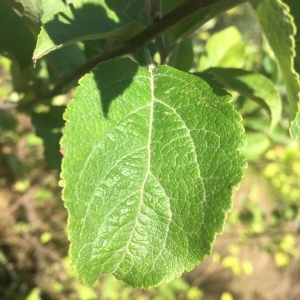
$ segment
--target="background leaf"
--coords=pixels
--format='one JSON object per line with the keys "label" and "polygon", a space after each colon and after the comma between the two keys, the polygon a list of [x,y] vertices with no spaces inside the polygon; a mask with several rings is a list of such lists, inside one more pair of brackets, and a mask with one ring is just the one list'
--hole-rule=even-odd
{"label": "background leaf", "polygon": [[125,13],[134,20],[138,21],[142,24],[146,26],[150,25],[149,24],[148,17],[146,12],[145,3],[144,1],[136,0],[129,0],[131,1],[125,0],[106,0],[105,2],[109,7],[109,8],[118,13]]}
{"label": "background leaf", "polygon": [[241,95],[257,102],[263,107],[266,108],[271,117],[271,122],[270,129],[272,130],[281,118],[281,114],[282,108],[281,99],[276,89],[271,81],[262,75],[257,73],[252,72],[239,69],[217,68],[211,68],[207,70],[207,71],[215,76],[227,89],[237,91]]}
{"label": "background leaf", "polygon": [[14,11],[1,0],[0,1],[0,35],[1,39],[0,44],[0,53],[4,53],[7,55],[11,55],[17,60],[21,67],[23,69],[32,63],[31,57],[34,49],[35,42],[34,37],[26,25],[23,19],[17,15]]}
{"label": "background leaf", "polygon": [[205,46],[204,53],[200,58],[199,67],[201,71],[211,67],[217,67],[215,66],[224,67],[239,68],[243,67],[244,63],[245,49],[245,44],[240,33],[236,27],[230,26],[212,35],[208,40]]}
{"label": "background leaf", "polygon": [[[296,47],[296,55],[294,60],[295,66],[294,64],[295,69],[298,73],[299,75],[300,71],[300,8],[299,3],[296,2],[298,1],[290,0],[284,0],[285,3],[289,5],[291,14],[294,18],[294,23],[297,29],[295,37]],[[296,140],[300,140],[300,112],[299,114],[300,109],[300,105],[298,102],[298,112],[295,118],[295,119],[292,123],[290,131],[291,131],[291,136]]]}
{"label": "background leaf", "polygon": [[7,4],[15,10],[19,16],[23,18],[28,27],[32,30],[32,31],[36,36],[39,32],[41,23],[40,19],[41,17],[41,8],[40,1],[38,0],[4,0]]}
{"label": "background leaf", "polygon": [[57,13],[62,11],[67,8],[67,6],[63,0],[40,0],[42,9],[42,13],[41,18],[43,24],[53,15],[57,14]]}
{"label": "background leaf", "polygon": [[[215,4],[204,10],[198,13],[197,13],[176,25],[166,32],[165,37],[166,37],[167,45],[170,46],[179,41],[188,37],[198,29],[204,24],[211,19],[228,10],[238,5],[246,2],[246,0],[224,0],[219,3]],[[185,1],[183,0],[162,0],[162,15],[166,14]]]}
{"label": "background leaf", "polygon": [[60,152],[59,141],[62,135],[62,128],[64,124],[62,116],[66,106],[52,106],[50,110],[46,113],[32,113],[31,115],[32,121],[36,129],[36,134],[43,139],[44,145],[44,153],[48,166],[52,169],[56,169],[60,170],[61,165],[62,155]]}
{"label": "background leaf", "polygon": [[294,62],[295,64],[294,66],[296,71],[297,71],[299,75],[300,71],[300,6],[298,1],[292,0],[284,0],[284,2],[288,5],[290,9],[290,13],[292,14],[294,23],[297,29],[295,37],[296,47],[296,54]]}
{"label": "background leaf", "polygon": [[97,39],[105,39],[124,40],[129,39],[144,29],[145,27],[138,22],[134,21],[124,15],[118,14],[109,9],[104,0],[77,0],[63,11],[50,18],[43,26],[34,52],[33,59],[36,60],[56,49],[81,41]]}
{"label": "background leaf", "polygon": [[170,65],[182,71],[189,71],[193,65],[194,61],[194,56],[192,40],[193,39],[189,38],[180,43],[173,52],[169,60],[169,65]]}
{"label": "background leaf", "polygon": [[214,82],[210,74],[202,74],[201,78],[166,66],[160,66],[149,72],[127,58],[120,58],[100,64],[91,73],[84,76],[65,114],[67,122],[61,145],[66,154],[63,160],[62,171],[63,198],[69,213],[69,234],[71,242],[70,254],[77,273],[88,284],[93,284],[101,274],[110,273],[136,287],[150,287],[178,276],[186,269],[191,270],[209,253],[216,234],[221,232],[226,214],[231,207],[232,188],[240,182],[245,161],[239,150],[245,143],[240,117],[229,102],[230,97],[218,82]]}
{"label": "background leaf", "polygon": [[[294,69],[294,65],[295,45],[294,40],[295,30],[295,26],[291,17],[288,13],[286,6],[279,0],[249,0],[249,1],[257,15],[263,31],[273,51],[281,69],[282,74],[287,90],[288,96],[290,103],[290,111],[292,123],[291,122],[290,133],[292,138],[296,140],[300,140],[300,116],[299,112],[300,110],[299,103],[300,99],[299,97],[300,93],[299,76]],[[273,18],[266,18],[266,11],[271,17]]]}

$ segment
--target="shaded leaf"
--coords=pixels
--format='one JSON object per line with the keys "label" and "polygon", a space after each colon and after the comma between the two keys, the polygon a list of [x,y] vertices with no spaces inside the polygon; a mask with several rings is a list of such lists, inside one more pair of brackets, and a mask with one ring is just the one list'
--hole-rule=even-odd
{"label": "shaded leaf", "polygon": [[50,52],[56,49],[81,41],[97,39],[110,39],[123,41],[129,39],[144,29],[145,27],[138,22],[132,21],[127,17],[123,15],[118,15],[109,9],[103,0],[77,0],[66,9],[50,18],[43,26],[34,52],[33,59],[35,61]]}
{"label": "shaded leaf", "polygon": [[13,10],[2,1],[0,1],[0,38],[1,36],[0,45],[0,53],[4,53],[6,55],[12,55],[17,60],[23,70],[27,66],[32,63],[31,57],[34,49],[35,40],[32,34],[26,25],[23,19],[16,14]]}
{"label": "shaded leaf", "polygon": [[129,0],[131,1],[125,0],[106,0],[105,2],[109,7],[111,9],[116,12],[120,13],[126,11],[126,15],[128,15],[133,20],[138,21],[142,24],[146,26],[148,26],[149,25],[147,13],[146,14],[145,2],[140,0]]}
{"label": "shaded leaf", "polygon": [[63,0],[40,0],[42,9],[42,13],[41,20],[43,24],[53,15],[54,15],[66,9],[67,7],[67,6]]}
{"label": "shaded leaf", "polygon": [[284,0],[285,3],[289,6],[291,15],[292,15],[294,20],[293,20],[296,27],[297,28],[295,37],[296,47],[296,55],[294,60],[295,66],[294,66],[296,71],[297,71],[299,75],[300,71],[300,5],[299,1],[291,0]]}
{"label": "shaded leaf", "polygon": [[[295,44],[294,40],[295,30],[295,25],[285,6],[281,0],[250,0],[249,1],[257,15],[263,31],[268,41],[270,46],[274,52],[276,58],[281,69],[282,74],[287,90],[288,97],[290,102],[291,125],[290,130],[291,137],[296,140],[300,140],[300,108],[299,103],[300,99],[299,97],[300,93],[299,76],[294,69],[294,64]],[[271,18],[266,18],[266,11],[268,14]]]}
{"label": "shaded leaf", "polygon": [[[166,39],[169,46],[187,37],[188,37],[198,29],[204,24],[211,19],[228,10],[238,5],[246,2],[246,0],[224,0],[219,3],[215,4],[204,10],[190,17],[176,25],[168,31],[166,33]],[[162,14],[165,15],[184,1],[185,0],[162,0]]]}
{"label": "shaded leaf", "polygon": [[169,65],[170,65],[182,71],[188,71],[192,68],[194,61],[194,56],[192,40],[193,39],[189,38],[181,42],[176,48],[173,52],[169,60]]}
{"label": "shaded leaf", "polygon": [[150,287],[178,276],[185,270],[192,270],[210,251],[216,234],[222,231],[225,217],[231,206],[232,188],[240,182],[245,161],[239,150],[245,143],[240,117],[229,102],[231,96],[208,74],[202,74],[202,78],[165,66],[160,66],[149,72],[127,58],[120,58],[99,64],[91,73],[84,76],[64,116],[67,121],[61,145],[66,154],[63,160],[62,171],[63,198],[69,213],[68,231],[71,242],[70,255],[79,277],[89,284],[94,283],[101,274],[110,273],[136,287]]}
{"label": "shaded leaf", "polygon": [[32,31],[35,35],[37,35],[40,29],[41,8],[39,0],[4,0],[7,4],[15,10],[20,17],[22,17],[27,25]]}
{"label": "shaded leaf", "polygon": [[45,113],[32,113],[31,115],[32,121],[36,129],[36,134],[43,139],[44,145],[44,153],[48,166],[52,169],[60,169],[61,165],[62,155],[60,151],[59,141],[62,135],[62,129],[64,122],[62,117],[65,107],[63,106],[51,106],[49,112]]}
{"label": "shaded leaf", "polygon": [[76,68],[83,64],[86,61],[84,52],[83,51],[77,44],[73,44],[57,50],[49,54],[48,59],[48,63],[54,64],[52,69],[55,68],[57,78],[62,77],[68,74]]}
{"label": "shaded leaf", "polygon": [[206,71],[210,73],[216,76],[216,77],[227,89],[237,91],[241,95],[257,102],[263,107],[266,108],[271,117],[271,122],[270,129],[272,130],[275,126],[281,119],[282,105],[280,96],[277,91],[272,82],[261,74],[251,72],[239,69],[211,68]]}

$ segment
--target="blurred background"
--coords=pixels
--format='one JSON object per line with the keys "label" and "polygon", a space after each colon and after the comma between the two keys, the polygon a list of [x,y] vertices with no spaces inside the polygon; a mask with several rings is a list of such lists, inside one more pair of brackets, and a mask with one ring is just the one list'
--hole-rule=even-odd
{"label": "blurred background", "polygon": [[[33,113],[12,108],[23,98],[24,89],[32,84],[19,74],[13,59],[6,55],[0,55],[0,106],[5,102],[13,105],[0,108],[0,299],[32,300],[47,299],[97,299],[118,300],[134,299],[143,300],[152,299],[159,300],[166,299],[193,300],[284,299],[295,300],[300,298],[300,156],[300,146],[289,138],[288,130],[289,124],[288,102],[280,71],[272,53],[259,28],[258,22],[247,4],[235,8],[207,23],[175,50],[170,59],[171,64],[184,71],[201,71],[211,67],[241,68],[262,74],[275,84],[278,92],[283,101],[283,117],[277,126],[270,132],[270,118],[265,109],[255,102],[232,91],[233,103],[243,118],[243,124],[246,130],[248,145],[244,152],[249,162],[239,189],[234,192],[232,212],[228,215],[223,235],[218,235],[211,255],[191,272],[187,272],[173,281],[148,290],[134,289],[110,275],[104,276],[92,287],[85,286],[76,278],[68,257],[69,243],[66,234],[67,214],[61,199],[61,189],[58,185],[61,155],[58,144],[64,122],[61,116],[67,103],[71,98],[71,93],[56,97],[52,101],[51,107],[36,106]],[[36,71],[41,79],[48,77],[42,62]]]}

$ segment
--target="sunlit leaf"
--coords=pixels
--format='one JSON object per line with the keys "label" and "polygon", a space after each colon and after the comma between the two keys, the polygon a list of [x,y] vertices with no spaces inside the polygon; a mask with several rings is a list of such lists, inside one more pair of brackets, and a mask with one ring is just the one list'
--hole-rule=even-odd
{"label": "sunlit leaf", "polygon": [[229,102],[231,98],[223,88],[208,73],[198,77],[163,65],[149,72],[128,59],[122,58],[99,64],[91,73],[84,76],[65,114],[67,122],[61,144],[65,154],[62,167],[63,198],[69,213],[69,235],[71,242],[70,255],[79,277],[89,284],[94,283],[101,274],[110,273],[136,287],[150,287],[179,276],[185,270],[191,270],[210,253],[216,233],[221,233],[226,214],[231,207],[232,188],[240,182],[245,161],[239,150],[245,143],[240,117]]}
{"label": "sunlit leaf", "polygon": [[[281,69],[282,74],[287,90],[288,96],[290,103],[290,111],[292,123],[291,122],[290,133],[292,138],[296,140],[300,140],[300,95],[299,76],[294,69],[295,41],[294,37],[295,33],[295,25],[286,7],[281,0],[249,0],[249,1],[257,15],[263,31],[273,51]],[[266,12],[273,17],[269,18],[266,17]]]}
{"label": "sunlit leaf", "polygon": [[251,72],[239,69],[216,68],[212,68],[208,70],[208,72],[215,75],[218,80],[223,84],[224,84],[227,89],[236,91],[240,94],[259,103],[262,107],[266,108],[271,117],[271,122],[270,129],[274,128],[281,118],[281,113],[282,107],[280,95],[278,93],[272,82],[261,74]]}
{"label": "sunlit leaf", "polygon": [[243,67],[244,63],[245,48],[245,44],[242,40],[242,36],[236,27],[230,26],[212,35],[208,40],[202,55],[201,55],[199,63],[199,68],[201,71],[211,67],[224,67],[239,68]]}

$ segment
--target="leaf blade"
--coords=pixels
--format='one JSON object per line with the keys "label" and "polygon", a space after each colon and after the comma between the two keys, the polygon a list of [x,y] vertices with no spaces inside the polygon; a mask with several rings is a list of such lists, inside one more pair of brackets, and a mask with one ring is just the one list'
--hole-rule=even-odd
{"label": "leaf blade", "polygon": [[281,99],[277,91],[272,82],[262,75],[260,74],[240,69],[228,68],[211,68],[205,71],[216,76],[225,87],[230,90],[235,90],[240,94],[246,97],[259,103],[262,107],[266,108],[271,118],[270,130],[272,130],[280,120],[281,116],[282,106]]}
{"label": "leaf blade", "polygon": [[[34,47],[35,42],[34,37],[26,25],[23,19],[18,16],[7,4],[2,1],[0,3],[0,34],[1,38],[0,49],[0,53],[7,52],[11,55],[17,60],[20,65],[21,69],[25,69],[29,65],[31,64],[31,57]],[[8,24],[13,24],[13,26],[8,26]]]}
{"label": "leaf blade", "polygon": [[[205,74],[202,79],[165,66],[154,69],[152,74],[125,58],[100,64],[91,74],[85,76],[66,112],[67,125],[61,144],[66,153],[63,162],[62,181],[64,186],[63,197],[69,212],[69,234],[72,242],[70,253],[77,272],[86,283],[91,284],[102,274],[111,273],[136,287],[150,287],[180,275],[185,269],[190,270],[209,253],[216,233],[221,232],[225,216],[231,206],[232,187],[238,184],[241,179],[245,160],[238,150],[244,143],[243,129],[240,124],[240,118],[231,105],[227,93],[214,83],[214,88],[209,87],[213,80]],[[103,104],[104,98],[109,99],[108,109]],[[76,147],[77,139],[82,139],[82,146]],[[199,91],[196,95],[191,92],[190,88]],[[101,96],[97,91],[100,87]]]}
{"label": "leaf blade", "polygon": [[[299,132],[300,124],[300,90],[299,77],[294,68],[295,42],[294,43],[295,29],[295,25],[290,14],[288,12],[286,5],[280,0],[272,1],[274,0],[248,0],[257,15],[263,31],[274,53],[280,67],[286,87],[290,105],[291,124],[290,129],[291,137],[296,140],[300,140],[300,130]],[[266,10],[273,18],[266,18]]]}
{"label": "leaf blade", "polygon": [[35,35],[37,35],[38,34],[41,23],[40,24],[41,8],[40,1],[38,0],[4,0],[7,4],[8,5],[20,16]]}
{"label": "leaf blade", "polygon": [[61,12],[51,17],[43,26],[38,38],[37,44],[33,56],[33,60],[36,60],[50,52],[65,46],[78,42],[96,39],[113,39],[123,41],[135,35],[144,29],[145,27],[138,22],[132,21],[124,15],[118,15],[116,14],[108,8],[104,0],[78,0]]}
{"label": "leaf blade", "polygon": [[282,1],[288,5],[290,9],[290,13],[292,14],[296,28],[297,28],[295,37],[296,47],[295,65],[295,69],[298,73],[299,75],[300,71],[300,10],[299,3],[295,2],[297,1],[287,0]]}

